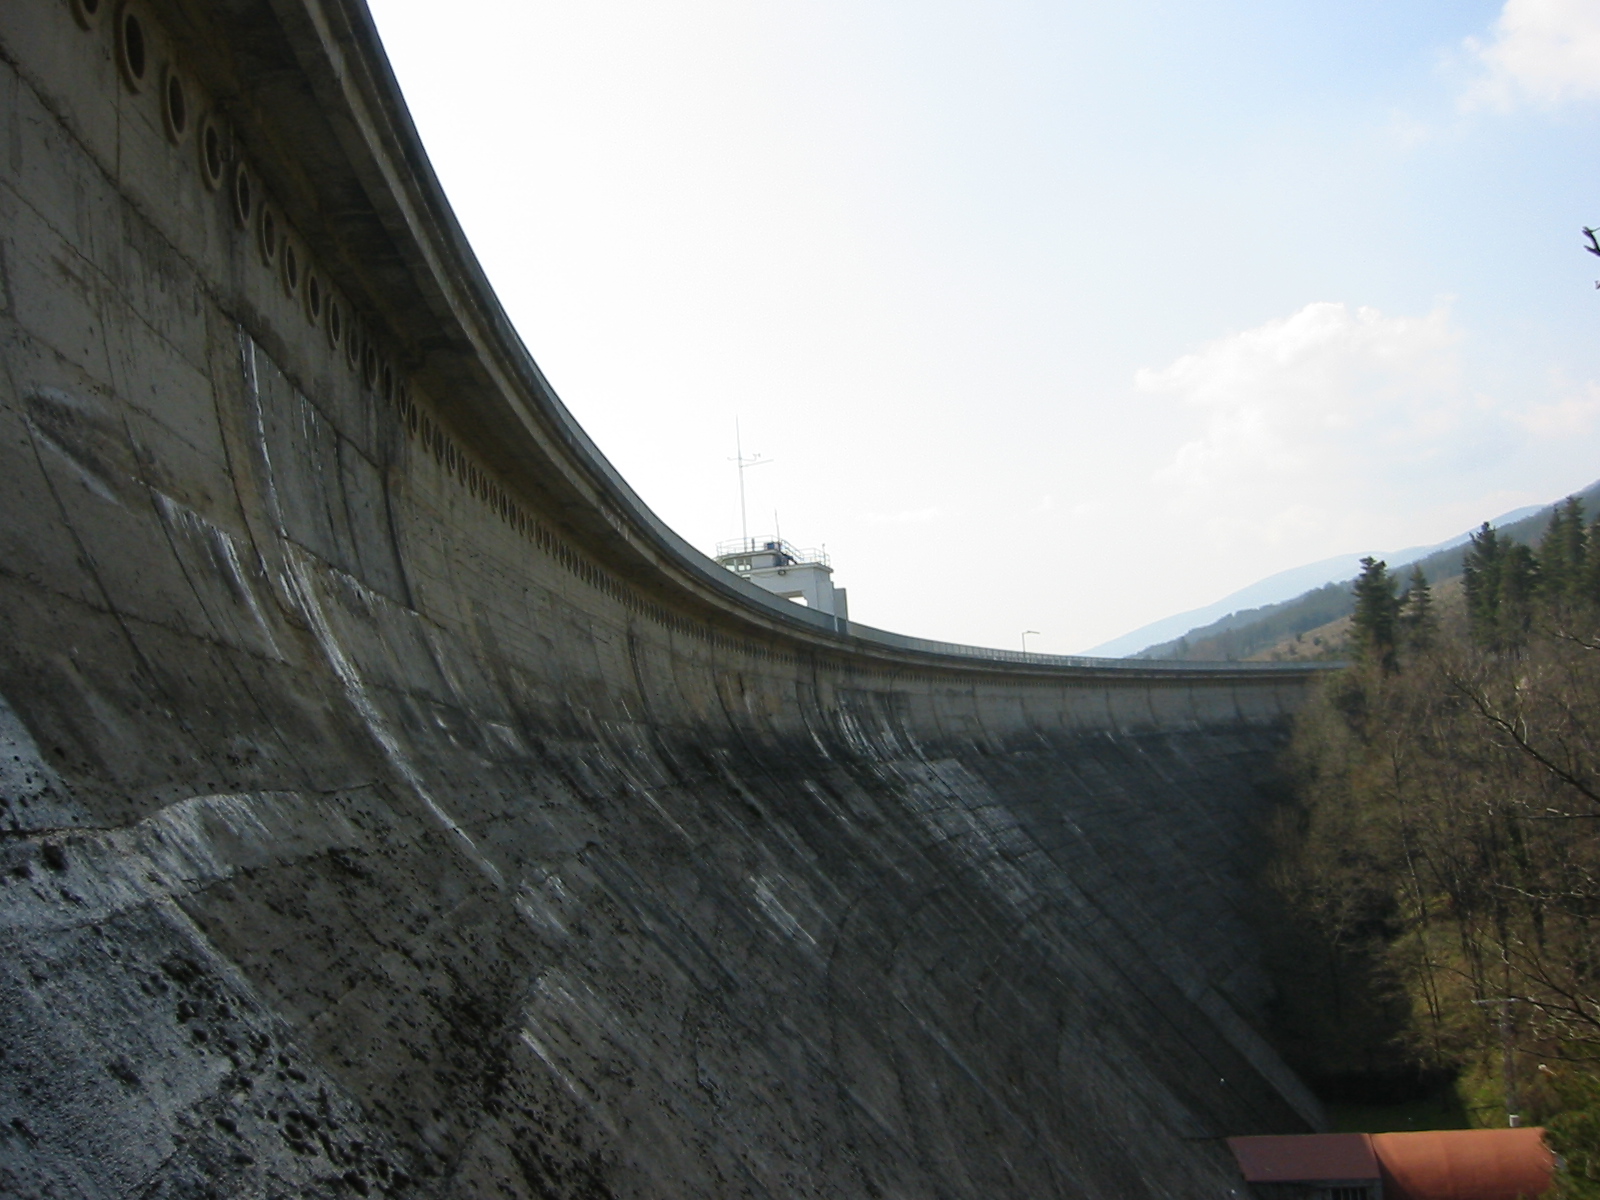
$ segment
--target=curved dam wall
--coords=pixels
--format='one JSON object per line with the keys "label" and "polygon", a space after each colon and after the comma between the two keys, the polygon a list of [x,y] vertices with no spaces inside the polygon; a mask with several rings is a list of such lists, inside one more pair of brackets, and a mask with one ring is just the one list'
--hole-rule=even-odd
{"label": "curved dam wall", "polygon": [[0,553],[0,1194],[58,1197],[1222,1197],[1241,1186],[1220,1136],[1308,1129],[1318,1109],[1254,1030],[1270,994],[1243,911],[1270,763],[1310,676],[1302,669],[1120,665],[948,647],[846,625],[771,598],[691,551],[641,505],[573,424],[506,322],[443,201],[359,0],[18,0],[0,6]]}

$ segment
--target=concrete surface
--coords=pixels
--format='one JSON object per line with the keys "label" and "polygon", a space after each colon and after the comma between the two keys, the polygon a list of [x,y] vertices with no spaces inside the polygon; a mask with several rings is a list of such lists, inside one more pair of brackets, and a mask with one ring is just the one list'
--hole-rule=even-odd
{"label": "concrete surface", "polygon": [[438,191],[360,0],[13,1],[0,6],[0,998],[0,1193],[52,1197],[1223,1197],[1240,1185],[1220,1136],[1308,1129],[1317,1108],[1251,1027],[1270,992],[1241,912],[1269,765],[1309,676],[1302,670],[1128,666],[945,647],[841,623],[769,596],[694,553],[644,509],[571,421],[508,325]]}

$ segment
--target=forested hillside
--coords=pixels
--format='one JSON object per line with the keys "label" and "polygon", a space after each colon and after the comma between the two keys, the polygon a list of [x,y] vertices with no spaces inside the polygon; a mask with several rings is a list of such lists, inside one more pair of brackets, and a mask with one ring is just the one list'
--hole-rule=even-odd
{"label": "forested hillside", "polygon": [[1573,1168],[1569,1194],[1600,1197],[1600,523],[1587,525],[1577,498],[1557,507],[1535,548],[1483,527],[1464,550],[1460,603],[1440,606],[1420,572],[1402,588],[1383,563],[1368,559],[1353,592],[1352,667],[1329,677],[1298,723],[1292,752],[1293,801],[1282,810],[1267,888],[1277,915],[1275,956],[1283,993],[1276,1032],[1293,1063],[1331,1100],[1374,1102],[1416,1099],[1445,1087],[1472,1124],[1543,1121]]}
{"label": "forested hillside", "polygon": [[[1265,657],[1276,648],[1281,648],[1285,657],[1326,657],[1325,649],[1307,640],[1301,645],[1293,642],[1297,635],[1306,635],[1351,614],[1354,604],[1350,580],[1319,587],[1291,600],[1232,613],[1212,623],[1190,631],[1179,638],[1147,647],[1132,657],[1189,661],[1228,661]],[[1471,543],[1465,542],[1432,553],[1415,561],[1433,585],[1460,576]],[[1501,540],[1531,546],[1541,539],[1557,508],[1553,505],[1533,515],[1501,526],[1495,531]],[[1593,511],[1600,502],[1600,482],[1577,494],[1577,499]]]}

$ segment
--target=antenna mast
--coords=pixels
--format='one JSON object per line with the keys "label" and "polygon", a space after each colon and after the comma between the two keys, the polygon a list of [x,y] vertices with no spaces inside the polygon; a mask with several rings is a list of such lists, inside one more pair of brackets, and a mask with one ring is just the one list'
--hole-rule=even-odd
{"label": "antenna mast", "polygon": [[736,416],[736,458],[730,461],[736,462],[739,474],[739,487],[741,518],[741,538],[745,548],[749,547],[745,477],[745,468],[768,464],[776,460],[764,458],[758,452],[747,458],[742,451],[742,438],[739,421]]}

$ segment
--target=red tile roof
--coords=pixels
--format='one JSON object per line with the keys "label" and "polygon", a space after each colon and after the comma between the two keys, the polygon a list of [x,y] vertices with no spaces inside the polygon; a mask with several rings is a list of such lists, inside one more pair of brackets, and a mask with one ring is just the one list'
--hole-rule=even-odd
{"label": "red tile roof", "polygon": [[1379,1168],[1367,1134],[1354,1133],[1240,1137],[1226,1139],[1248,1182],[1298,1182],[1324,1180],[1375,1180],[1379,1178]]}
{"label": "red tile roof", "polygon": [[1543,1129],[1494,1129],[1372,1134],[1329,1134],[1239,1137],[1226,1139],[1248,1183],[1363,1181],[1382,1179],[1384,1200],[1529,1200],[1545,1193],[1551,1185],[1555,1159],[1543,1140]]}
{"label": "red tile roof", "polygon": [[1515,1200],[1542,1195],[1552,1184],[1553,1155],[1544,1142],[1542,1128],[1517,1128],[1372,1134],[1373,1148],[1383,1171],[1385,1200]]}

